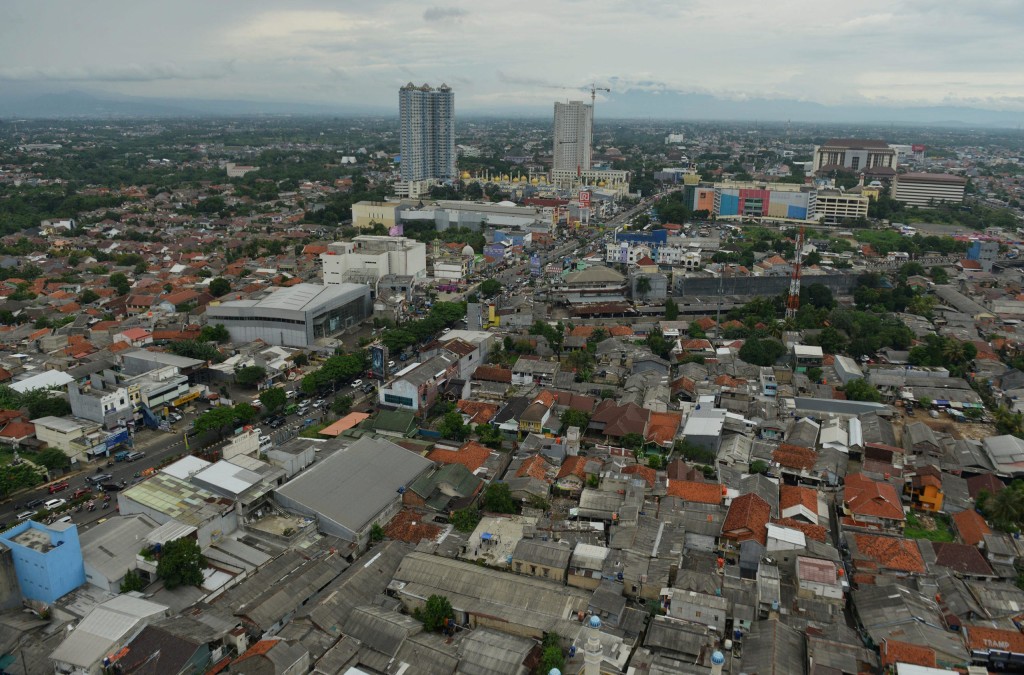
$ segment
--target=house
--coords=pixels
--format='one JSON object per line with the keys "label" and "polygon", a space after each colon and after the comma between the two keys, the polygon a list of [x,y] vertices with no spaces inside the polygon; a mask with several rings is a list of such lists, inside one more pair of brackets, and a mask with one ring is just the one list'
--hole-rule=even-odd
{"label": "house", "polygon": [[299,643],[295,643],[279,638],[269,638],[258,641],[242,654],[233,660],[230,665],[230,672],[263,673],[279,673],[283,675],[308,672],[311,666],[309,651]]}
{"label": "house", "polygon": [[779,505],[781,517],[801,520],[810,524],[818,525],[818,492],[812,488],[801,486],[781,485],[780,490]]}
{"label": "house", "polygon": [[765,546],[767,542],[767,531],[766,527],[771,517],[771,505],[755,493],[747,493],[733,500],[722,528],[721,538],[735,545],[748,540],[754,540]]}
{"label": "house", "polygon": [[843,510],[855,526],[902,532],[906,518],[899,495],[891,484],[873,480],[861,473],[853,473],[846,477],[843,495]]}
{"label": "house", "polygon": [[964,630],[967,644],[970,650],[971,663],[996,671],[1019,669],[1020,664],[1024,663],[1024,635],[1018,630],[1010,630],[981,626],[965,626]]}
{"label": "house", "polygon": [[[456,356],[447,352],[442,352],[436,356],[402,371],[388,385],[379,387],[378,400],[382,406],[395,407],[420,412],[430,409],[447,383],[457,380],[459,375],[459,361]],[[458,398],[465,398],[468,393],[468,382],[459,393]]]}
{"label": "house", "polygon": [[909,494],[912,502],[917,509],[930,512],[937,512],[942,510],[943,499],[942,472],[932,465],[924,465],[917,468],[906,485],[905,492]]}
{"label": "house", "polygon": [[825,600],[842,602],[844,598],[844,570],[837,562],[804,556],[797,556],[795,569],[796,575],[798,596],[804,598],[813,598]]}
{"label": "house", "polygon": [[609,439],[619,440],[628,434],[637,434],[644,437],[650,416],[650,411],[633,403],[620,405],[610,398],[602,401],[597,407],[590,421],[588,429]]}
{"label": "house", "polygon": [[483,480],[474,474],[462,463],[445,463],[432,472],[423,475],[411,483],[402,495],[403,504],[407,506],[427,507],[441,513],[446,513],[466,507],[478,495],[484,484]]}
{"label": "house", "polygon": [[954,573],[965,577],[983,579],[995,576],[987,561],[977,547],[966,544],[938,542],[933,542],[932,546],[935,556],[935,565],[949,570]]}
{"label": "house", "polygon": [[876,575],[886,575],[900,577],[925,574],[927,570],[924,560],[915,540],[892,536],[857,533],[847,537],[855,573],[853,581],[863,585],[873,583]]}
{"label": "house", "polygon": [[549,392],[543,390],[519,417],[519,431],[526,433],[541,433],[555,431],[561,426],[559,419],[551,413],[554,402],[554,396]]}
{"label": "house", "polygon": [[921,422],[915,422],[904,426],[903,438],[904,448],[908,454],[942,459],[943,454],[942,448],[931,427]]}
{"label": "house", "polygon": [[556,477],[555,485],[559,490],[578,495],[587,484],[588,479],[599,476],[602,465],[600,460],[583,456],[568,456],[564,461]]}
{"label": "house", "polygon": [[991,534],[992,530],[988,525],[983,517],[974,509],[967,509],[952,515],[952,520],[958,534],[962,542],[971,546],[978,546],[984,542],[985,536]]}
{"label": "house", "polygon": [[526,385],[535,384],[548,387],[552,386],[559,371],[559,363],[552,361],[543,361],[538,359],[521,356],[513,367],[511,373],[511,382],[515,385]]}
{"label": "house", "polygon": [[512,568],[516,573],[529,575],[558,582],[565,582],[567,570],[573,551],[568,540],[562,540],[558,542],[529,539],[524,538],[518,542],[512,555]]}

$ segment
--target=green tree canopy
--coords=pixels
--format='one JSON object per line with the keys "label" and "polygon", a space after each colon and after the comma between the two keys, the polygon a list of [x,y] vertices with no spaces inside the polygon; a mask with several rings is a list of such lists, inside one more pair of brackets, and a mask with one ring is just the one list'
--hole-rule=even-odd
{"label": "green tree canopy", "polygon": [[70,459],[60,448],[46,448],[36,454],[34,458],[35,462],[44,466],[51,470],[67,468],[70,464]]}
{"label": "green tree canopy", "polygon": [[745,341],[739,352],[740,358],[748,363],[760,366],[772,366],[786,352],[786,348],[780,341],[770,338],[752,338]]}
{"label": "green tree canopy", "polygon": [[221,297],[231,292],[231,286],[229,282],[222,277],[212,279],[208,287],[211,294],[215,297]]}
{"label": "green tree canopy", "polygon": [[578,427],[583,433],[587,429],[590,419],[590,415],[583,411],[572,409],[566,409],[559,418],[562,424],[561,429],[561,433],[565,433],[569,427]]}
{"label": "green tree canopy", "polygon": [[246,386],[254,386],[263,381],[266,376],[266,369],[262,367],[253,365],[241,368],[235,371],[235,380],[239,385]]}
{"label": "green tree canopy", "polygon": [[196,541],[190,538],[183,538],[167,542],[162,546],[157,567],[157,576],[163,581],[166,588],[170,590],[182,585],[201,586],[203,579],[202,571],[207,564]]}
{"label": "green tree canopy", "polygon": [[470,432],[469,426],[465,424],[461,413],[453,410],[445,414],[438,426],[438,430],[444,438],[459,441],[463,441],[469,436]]}
{"label": "green tree canopy", "polygon": [[230,334],[223,324],[214,325],[207,325],[203,327],[198,338],[199,342],[208,342],[225,343],[230,341]]}
{"label": "green tree canopy", "polygon": [[261,403],[267,411],[272,412],[282,409],[287,404],[287,395],[284,389],[277,387],[271,387],[266,389],[259,394],[259,399]]}
{"label": "green tree canopy", "polygon": [[454,611],[449,600],[445,597],[440,595],[435,594],[429,596],[421,611],[417,608],[419,615],[416,617],[423,621],[424,629],[428,632],[432,632],[441,630],[445,627],[446,622],[454,620]]}
{"label": "green tree canopy", "polygon": [[117,292],[121,296],[126,295],[130,291],[131,285],[125,274],[118,271],[117,273],[111,274],[109,278],[109,283]]}
{"label": "green tree canopy", "polygon": [[483,495],[482,504],[485,511],[496,513],[514,513],[518,510],[515,501],[511,495],[509,487],[506,483],[491,483],[486,489]]}
{"label": "green tree canopy", "polygon": [[503,287],[500,281],[492,278],[484,281],[479,285],[478,290],[483,297],[492,297],[497,295],[502,292]]}
{"label": "green tree canopy", "polygon": [[857,378],[847,383],[844,388],[844,392],[849,400],[856,401],[881,402],[881,395],[877,388],[872,385],[862,378]]}

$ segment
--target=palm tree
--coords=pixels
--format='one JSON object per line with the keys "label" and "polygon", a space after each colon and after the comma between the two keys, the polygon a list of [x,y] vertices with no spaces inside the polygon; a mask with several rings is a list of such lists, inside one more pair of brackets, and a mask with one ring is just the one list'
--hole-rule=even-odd
{"label": "palm tree", "polygon": [[985,509],[985,514],[997,528],[1006,531],[1015,531],[1019,529],[1019,524],[1024,518],[1024,493],[1020,490],[1012,487],[1001,490],[996,496],[984,499]]}
{"label": "palm tree", "polygon": [[640,276],[636,278],[635,287],[635,292],[642,297],[646,298],[647,294],[651,291],[651,280],[646,276]]}
{"label": "palm tree", "polygon": [[962,363],[965,359],[965,352],[963,343],[955,339],[947,339],[943,349],[943,356],[947,363],[955,364]]}

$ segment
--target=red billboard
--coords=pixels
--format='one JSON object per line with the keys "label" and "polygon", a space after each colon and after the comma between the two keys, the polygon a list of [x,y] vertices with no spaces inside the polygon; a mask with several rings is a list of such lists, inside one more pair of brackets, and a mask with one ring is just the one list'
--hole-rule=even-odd
{"label": "red billboard", "polygon": [[921,153],[925,152],[926,148],[926,146],[922,144],[915,144],[911,146],[914,153]]}
{"label": "red billboard", "polygon": [[591,193],[588,191],[582,191],[579,193],[578,200],[581,207],[588,208],[590,207],[591,199]]}

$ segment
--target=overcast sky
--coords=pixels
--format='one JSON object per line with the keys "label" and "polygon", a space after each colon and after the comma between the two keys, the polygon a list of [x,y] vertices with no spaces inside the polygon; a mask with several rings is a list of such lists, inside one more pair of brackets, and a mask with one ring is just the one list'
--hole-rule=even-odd
{"label": "overcast sky", "polygon": [[587,82],[612,87],[611,99],[640,90],[708,93],[727,98],[763,97],[797,99],[829,104],[954,104],[1001,110],[1024,111],[1024,0],[857,0],[518,0],[514,1],[308,0],[179,0],[165,1],[0,0],[0,79],[55,89],[77,89],[135,95],[385,106],[397,105],[397,88],[409,81],[453,86],[460,111],[530,106],[549,107],[553,100],[577,96]]}

